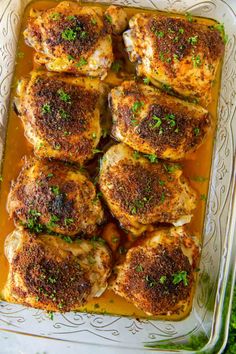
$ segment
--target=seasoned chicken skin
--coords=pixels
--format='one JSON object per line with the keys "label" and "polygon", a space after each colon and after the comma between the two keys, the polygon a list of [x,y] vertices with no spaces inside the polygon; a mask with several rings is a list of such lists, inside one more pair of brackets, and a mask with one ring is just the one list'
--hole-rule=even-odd
{"label": "seasoned chicken skin", "polygon": [[165,162],[152,163],[144,157],[139,156],[136,152],[124,144],[119,144],[111,147],[104,156],[101,165],[99,183],[104,198],[113,215],[117,218],[123,227],[135,234],[140,234],[150,228],[150,224],[160,222],[171,223],[177,226],[190,222],[192,213],[196,206],[196,192],[192,189],[183,175],[182,171],[178,165]]}
{"label": "seasoned chicken skin", "polygon": [[156,154],[159,158],[171,160],[178,160],[182,159],[195,150],[204,140],[210,126],[210,117],[208,112],[200,106],[186,102],[165,93],[151,86],[147,85],[139,84],[134,81],[126,81],[120,86],[113,88],[109,98],[113,121],[112,134],[116,140],[124,142],[133,148],[143,153],[150,154]]}
{"label": "seasoned chicken skin", "polygon": [[121,34],[128,26],[128,19],[127,15],[125,11],[122,7],[112,5],[108,7],[105,12],[105,16],[106,20],[110,23],[112,28],[112,32],[115,34]]}
{"label": "seasoned chicken skin", "polygon": [[46,64],[47,69],[51,71],[62,72],[68,72],[80,75],[98,76],[103,79],[107,74],[113,60],[112,44],[110,32],[110,27],[103,15],[103,10],[98,7],[91,7],[81,6],[77,3],[64,1],[59,4],[55,7],[42,12],[33,10],[30,14],[30,18],[26,29],[24,35],[27,44],[33,47],[37,53],[35,57],[36,62],[42,64]]}
{"label": "seasoned chicken skin", "polygon": [[60,162],[39,160],[35,158],[29,158],[22,169],[15,183],[12,186],[8,198],[7,208],[11,218],[14,218],[15,224],[29,229],[35,232],[41,232],[47,229],[54,232],[72,236],[81,232],[89,234],[93,234],[97,229],[97,225],[103,222],[104,216],[101,204],[97,197],[95,188],[88,178],[77,169],[73,167]]}
{"label": "seasoned chicken skin", "polygon": [[124,298],[149,315],[162,316],[174,315],[176,319],[180,319],[188,315],[191,308],[192,299],[194,288],[194,283],[199,256],[199,247],[197,241],[186,233],[182,227],[170,228],[158,229],[148,233],[144,239],[128,251],[124,262],[116,266],[114,270],[115,278],[110,287],[119,295]]}
{"label": "seasoned chicken skin", "polygon": [[10,302],[19,303],[49,311],[69,311],[77,309],[93,297],[98,297],[103,293],[107,286],[107,281],[111,268],[111,259],[110,252],[106,246],[96,241],[81,240],[70,243],[66,242],[58,237],[45,234],[36,237],[25,230],[16,229],[5,239],[5,254],[10,266],[8,278],[3,293],[5,300]]}
{"label": "seasoned chicken skin", "polygon": [[50,157],[73,162],[82,163],[86,160],[93,157],[95,149],[99,142],[101,135],[102,116],[105,104],[106,88],[98,79],[63,77],[57,75],[44,72],[32,72],[29,80],[23,79],[18,86],[18,95],[15,99],[16,106],[22,120],[26,137],[31,144],[33,144],[35,154],[40,157]]}
{"label": "seasoned chicken skin", "polygon": [[207,106],[211,99],[211,89],[219,62],[223,55],[224,51],[224,42],[219,31],[213,26],[207,26],[201,23],[190,22],[182,18],[173,18],[160,15],[140,13],[132,17],[129,23],[130,29],[123,35],[127,51],[132,62],[138,61],[137,69],[138,75],[149,77],[155,85],[161,85],[168,90],[172,89],[179,94],[194,100],[199,100],[200,105]]}

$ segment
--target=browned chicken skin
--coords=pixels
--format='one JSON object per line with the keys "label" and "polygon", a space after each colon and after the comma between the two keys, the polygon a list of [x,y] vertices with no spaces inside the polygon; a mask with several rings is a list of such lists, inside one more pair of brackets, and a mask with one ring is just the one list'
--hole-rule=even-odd
{"label": "browned chicken skin", "polygon": [[112,44],[109,23],[103,15],[103,10],[98,7],[86,7],[74,2],[63,1],[54,8],[43,11],[31,11],[27,28],[24,32],[24,36],[27,43],[37,51],[35,58],[36,62],[42,64],[46,64],[47,69],[51,71],[62,72],[69,72],[74,74],[105,77],[113,61]]}
{"label": "browned chicken skin", "polygon": [[195,272],[198,264],[199,254],[199,248],[195,240],[186,233],[182,227],[170,228],[158,229],[146,234],[145,238],[127,252],[124,262],[117,265],[114,269],[114,279],[111,286],[115,293],[121,296],[149,315],[175,315],[179,317],[178,319],[185,317],[189,312],[191,308],[191,302],[194,288]]}
{"label": "browned chicken skin", "polygon": [[18,86],[18,95],[15,99],[16,106],[22,120],[26,137],[33,146],[35,154],[40,157],[50,157],[73,162],[82,163],[86,160],[93,157],[95,149],[99,142],[101,135],[102,115],[104,110],[105,102],[106,86],[101,83],[97,79],[64,77],[44,72],[32,72],[30,79],[26,79],[21,81]]}
{"label": "browned chicken skin", "polygon": [[16,224],[30,229],[36,232],[41,232],[46,228],[54,232],[72,236],[81,232],[89,234],[93,234],[97,229],[97,225],[103,222],[104,216],[101,204],[97,197],[95,188],[88,178],[77,169],[66,164],[54,161],[37,160],[36,158],[30,158],[26,163],[12,187],[9,194],[7,207],[11,218],[12,216]]}
{"label": "browned chicken skin", "polygon": [[91,298],[100,296],[107,287],[107,280],[109,276],[111,268],[111,259],[110,252],[106,246],[97,241],[80,240],[70,243],[68,243],[58,237],[45,234],[36,237],[25,230],[14,230],[6,239],[5,244],[5,253],[9,263],[10,267],[8,279],[3,292],[4,299],[11,302],[18,303],[50,311],[70,311],[75,310],[86,303]]}
{"label": "browned chicken skin", "polygon": [[137,70],[139,75],[148,77],[155,84],[169,90],[171,89],[179,94],[194,100],[198,100],[201,105],[207,106],[211,99],[211,88],[215,77],[219,62],[223,55],[224,51],[224,43],[220,32],[213,26],[207,26],[201,23],[191,22],[185,19],[168,17],[160,15],[139,13],[133,16],[129,23],[131,29],[124,33],[124,41],[131,61],[138,61]]}
{"label": "browned chicken skin", "polygon": [[148,154],[156,154],[159,158],[171,160],[179,160],[188,156],[191,152],[195,151],[204,140],[210,127],[210,116],[208,112],[200,106],[186,102],[165,93],[151,86],[139,84],[134,81],[126,81],[119,86],[112,89],[110,95],[110,105],[113,121],[112,134],[117,140],[125,143],[136,150]]}
{"label": "browned chicken skin", "polygon": [[101,165],[99,183],[104,198],[113,215],[117,218],[123,227],[135,234],[140,234],[146,230],[152,228],[151,224],[159,222],[171,223],[177,226],[190,222],[192,213],[196,206],[196,193],[191,187],[183,175],[180,166],[160,161],[156,163],[152,163],[144,157],[139,155],[125,144],[118,144],[111,147],[104,156]]}

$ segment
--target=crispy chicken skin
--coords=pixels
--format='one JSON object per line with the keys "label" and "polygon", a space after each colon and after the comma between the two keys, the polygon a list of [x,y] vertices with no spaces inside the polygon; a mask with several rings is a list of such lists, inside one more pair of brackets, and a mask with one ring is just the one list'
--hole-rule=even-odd
{"label": "crispy chicken skin", "polygon": [[15,103],[23,123],[26,138],[34,147],[35,154],[40,157],[50,157],[73,162],[82,163],[86,160],[93,157],[95,148],[99,142],[101,135],[102,116],[104,109],[106,93],[106,85],[102,84],[98,79],[63,77],[57,75],[44,72],[32,72],[29,80],[24,79],[19,82],[18,89],[18,97],[15,98]]}
{"label": "crispy chicken skin", "polygon": [[11,218],[14,218],[15,224],[21,226],[28,228],[35,232],[41,232],[46,228],[54,232],[72,236],[81,232],[89,234],[93,234],[97,229],[97,225],[103,222],[104,216],[101,204],[97,197],[95,188],[88,178],[77,169],[61,162],[40,160],[33,158],[29,158],[22,169],[15,183],[12,186],[8,198],[7,208]]}
{"label": "crispy chicken skin", "polygon": [[133,233],[138,235],[150,228],[150,224],[160,222],[171,223],[177,226],[190,222],[192,213],[196,206],[196,192],[192,189],[183,175],[182,171],[178,165],[164,162],[152,163],[144,157],[139,156],[130,148],[124,144],[119,144],[111,147],[104,156],[101,165],[99,183],[104,198],[113,215],[117,218],[123,227]]}
{"label": "crispy chicken skin", "polygon": [[31,11],[27,28],[24,32],[24,36],[27,44],[31,46],[36,50],[35,61],[40,64],[46,64],[46,68],[50,71],[63,72],[69,72],[75,74],[82,75],[97,76],[105,78],[113,60],[112,44],[109,24],[103,16],[103,10],[98,7],[90,7],[82,6],[77,3],[64,1],[59,4],[54,8],[44,11]]}
{"label": "crispy chicken skin", "polygon": [[128,19],[127,15],[125,11],[122,7],[112,5],[108,7],[105,12],[105,18],[110,22],[112,29],[112,33],[115,34],[121,34],[128,26]]}
{"label": "crispy chicken skin", "polygon": [[199,100],[200,105],[207,106],[211,100],[211,89],[219,62],[224,52],[224,42],[219,31],[214,27],[194,22],[190,22],[182,18],[174,18],[158,15],[140,13],[131,18],[129,23],[130,29],[123,36],[130,60],[138,63],[137,68],[138,75],[149,77],[155,85],[163,85],[168,89],[172,88],[176,93],[195,100]]}
{"label": "crispy chicken skin", "polygon": [[195,150],[204,140],[210,126],[210,117],[208,112],[202,107],[179,99],[169,95],[149,85],[139,84],[134,81],[126,81],[120,86],[113,88],[110,94],[109,99],[113,122],[112,134],[116,140],[121,141],[127,144],[131,147],[143,153],[150,154],[156,154],[159,158],[171,160],[178,160],[182,159]]}
{"label": "crispy chicken skin", "polygon": [[107,247],[98,242],[85,240],[79,240],[79,242],[68,243],[58,237],[45,234],[36,237],[24,230],[15,229],[6,239],[5,244],[5,254],[8,260],[10,268],[7,282],[4,289],[3,294],[6,301],[12,302],[43,309],[49,311],[62,311],[62,312],[74,310],[83,305],[92,298],[100,296],[107,287],[107,279],[110,274],[111,266],[111,259],[110,252]]}
{"label": "crispy chicken skin", "polygon": [[123,297],[129,302],[133,303],[136,307],[142,310],[148,315],[163,316],[175,315],[178,320],[187,316],[191,308],[192,297],[194,289],[194,282],[199,256],[199,248],[197,242],[185,232],[181,226],[177,228],[170,228],[158,229],[148,233],[144,239],[128,251],[124,262],[118,265],[114,268],[115,278],[112,282],[111,287],[117,294]]}

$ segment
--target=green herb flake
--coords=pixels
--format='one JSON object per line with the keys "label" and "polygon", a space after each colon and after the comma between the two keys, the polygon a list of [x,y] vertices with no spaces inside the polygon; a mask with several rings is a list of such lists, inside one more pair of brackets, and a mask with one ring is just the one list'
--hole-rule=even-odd
{"label": "green herb flake", "polygon": [[75,40],[77,36],[77,32],[70,28],[65,29],[61,34],[61,37],[65,40],[69,41],[73,41]]}
{"label": "green herb flake", "polygon": [[187,19],[189,22],[193,22],[193,18],[191,14],[187,12],[185,15]]}
{"label": "green herb flake", "polygon": [[158,161],[158,159],[156,155],[154,154],[145,154],[144,157],[145,157],[152,163],[157,163]]}
{"label": "green herb flake", "polygon": [[64,218],[64,222],[65,226],[68,226],[74,223],[74,219],[72,218]]}
{"label": "green herb flake", "polygon": [[150,81],[151,80],[147,77],[143,78],[143,80],[144,84],[149,85]]}
{"label": "green herb flake", "polygon": [[196,182],[205,182],[209,179],[208,178],[201,176],[193,176],[195,177],[191,177],[191,181],[192,180]]}
{"label": "green herb flake", "polygon": [[140,264],[139,264],[135,267],[135,271],[138,272],[142,272],[144,269],[142,265]]}
{"label": "green herb flake", "polygon": [[63,89],[59,89],[57,92],[57,93],[59,96],[60,100],[64,101],[65,102],[70,103],[71,99],[70,95],[66,93]]}
{"label": "green herb flake", "polygon": [[193,132],[194,130],[194,135],[197,136],[200,134],[200,129],[198,127],[194,128]]}
{"label": "green herb flake", "polygon": [[55,175],[53,173],[49,173],[47,176],[49,178],[51,178]]}
{"label": "green herb flake", "polygon": [[72,15],[69,16],[68,15],[66,19],[70,21],[76,20],[76,17]]}
{"label": "green herb flake", "polygon": [[67,57],[68,60],[71,61],[76,59],[71,55],[69,54]]}
{"label": "green herb flake", "polygon": [[48,314],[49,319],[52,320],[54,319],[54,313],[51,311],[49,311]]}
{"label": "green herb flake", "polygon": [[52,19],[54,21],[58,21],[60,19],[61,15],[60,13],[54,13],[49,16],[51,20]]}
{"label": "green herb flake", "polygon": [[110,24],[112,24],[112,17],[108,14],[107,15],[106,13],[105,18]]}
{"label": "green herb flake", "polygon": [[194,68],[195,67],[200,67],[202,63],[202,61],[200,55],[199,54],[196,56],[192,56],[192,60]]}
{"label": "green herb flake", "polygon": [[51,106],[48,104],[44,104],[42,107],[41,112],[42,110],[42,114],[46,114],[51,113]]}
{"label": "green herb flake", "polygon": [[177,170],[182,168],[181,167],[179,164],[167,164],[163,163],[163,166],[165,170],[169,173],[173,173]]}
{"label": "green herb flake", "polygon": [[188,42],[192,45],[196,45],[198,41],[198,36],[196,35],[197,36],[190,37],[188,38]]}
{"label": "green herb flake", "polygon": [[184,29],[182,28],[181,28],[177,31],[181,34],[185,33],[184,32]]}
{"label": "green herb flake", "polygon": [[131,109],[133,113],[138,113],[144,105],[144,103],[140,101],[136,101],[136,103],[135,101]]}
{"label": "green herb flake", "polygon": [[135,150],[133,153],[133,156],[135,160],[138,160],[140,157],[140,153],[139,152]]}
{"label": "green herb flake", "polygon": [[70,236],[62,236],[61,239],[66,242],[70,244],[74,243],[73,242],[73,241]]}
{"label": "green herb flake", "polygon": [[79,61],[79,62],[76,63],[76,66],[79,67],[83,66],[87,64],[87,60],[86,59],[82,57]]}
{"label": "green herb flake", "polygon": [[17,53],[17,57],[21,59],[24,58],[25,54],[24,52],[20,51],[18,52]]}
{"label": "green herb flake", "polygon": [[60,109],[59,112],[60,117],[63,119],[68,119],[69,118],[69,114],[63,109]]}
{"label": "green herb flake", "polygon": [[228,42],[228,36],[225,32],[224,24],[220,23],[216,25],[215,24],[214,28],[219,31],[223,40],[225,44]]}
{"label": "green herb flake", "polygon": [[119,237],[113,235],[111,239],[112,243],[114,243],[114,244],[119,242]]}
{"label": "green herb flake", "polygon": [[207,199],[207,196],[205,194],[201,194],[200,196],[200,200],[205,201],[206,203]]}
{"label": "green herb flake", "polygon": [[92,150],[93,154],[102,153],[103,153],[103,151],[99,149],[94,149]]}
{"label": "green herb flake", "polygon": [[113,62],[111,68],[112,71],[116,73],[117,73],[121,70],[122,66],[122,65],[121,61],[117,60]]}
{"label": "green herb flake", "polygon": [[178,283],[183,282],[184,286],[188,286],[187,272],[185,271],[180,271],[172,275],[172,283],[175,285],[180,284]]}
{"label": "green herb flake", "polygon": [[161,118],[155,115],[153,115],[152,118],[155,122],[154,126],[152,126],[153,129],[158,128],[161,126],[162,122]]}
{"label": "green herb flake", "polygon": [[160,277],[159,282],[160,284],[164,284],[166,282],[167,278],[167,277],[163,275],[163,276]]}
{"label": "green herb flake", "polygon": [[53,194],[58,195],[60,194],[60,190],[58,186],[51,186],[50,189],[53,193]]}
{"label": "green herb flake", "polygon": [[97,20],[95,19],[91,19],[91,23],[94,25],[98,24],[97,23]]}

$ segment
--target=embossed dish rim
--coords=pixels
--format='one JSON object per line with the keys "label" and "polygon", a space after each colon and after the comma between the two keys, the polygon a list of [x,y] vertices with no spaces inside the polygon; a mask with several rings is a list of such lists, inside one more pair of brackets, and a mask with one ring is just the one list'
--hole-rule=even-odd
{"label": "embossed dish rim", "polygon": [[[180,322],[143,320],[139,321],[129,318],[114,316],[76,313],[56,314],[54,321],[49,321],[47,315],[42,311],[4,302],[0,302],[0,329],[8,331],[70,342],[83,344],[87,351],[97,345],[104,348],[104,353],[110,353],[111,349],[122,348],[123,353],[144,351],[144,343],[157,341],[178,343],[183,341],[187,342],[192,334],[197,335],[203,331],[209,338],[205,346],[198,350],[190,349],[182,350],[172,349],[176,352],[203,353],[222,352],[227,336],[236,266],[236,237],[234,237],[236,220],[236,166],[235,153],[236,139],[236,2],[231,0],[114,0],[109,3],[148,8],[176,12],[190,12],[195,15],[214,18],[220,22],[224,22],[226,31],[229,36],[224,60],[220,98],[218,106],[218,127],[214,149],[204,231],[204,242],[200,270],[200,275],[195,297],[193,309],[189,317]],[[30,0],[1,0],[0,19],[0,161],[2,161],[4,143],[7,124],[7,116],[12,76],[14,71],[17,42],[23,11]],[[208,277],[207,285],[203,280],[204,276]],[[168,346],[161,352],[169,352]]]}

